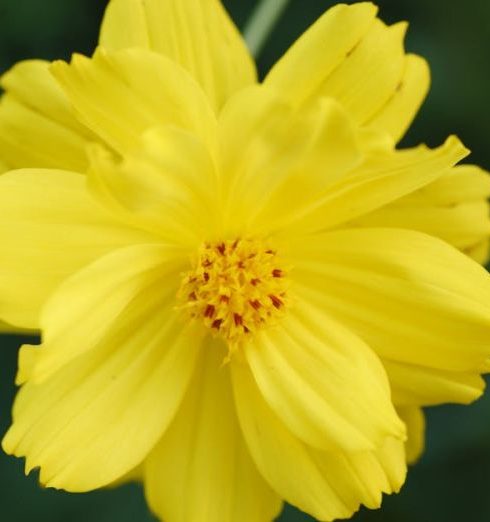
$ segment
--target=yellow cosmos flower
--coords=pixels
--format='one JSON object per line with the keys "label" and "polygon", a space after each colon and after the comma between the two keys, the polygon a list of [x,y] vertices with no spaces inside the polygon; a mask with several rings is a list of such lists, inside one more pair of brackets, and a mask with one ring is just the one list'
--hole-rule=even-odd
{"label": "yellow cosmos flower", "polygon": [[[433,151],[425,147],[398,151],[390,145],[410,122],[423,97],[416,82],[403,82],[409,71],[426,71],[423,60],[403,53],[403,25],[385,27],[371,3],[333,7],[293,46],[260,86],[244,44],[217,0],[113,0],[105,16],[100,47],[92,59],[76,55],[71,63],[22,62],[2,79],[7,91],[0,109],[0,154],[9,167],[28,167],[1,176],[0,316],[14,325],[42,330],[43,345],[21,348],[13,424],[2,442],[6,452],[25,457],[27,471],[38,467],[44,485],[82,493],[134,475],[142,479],[150,507],[163,521],[271,521],[285,500],[323,521],[349,517],[361,504],[378,508],[382,494],[399,490],[405,478],[405,425],[420,432],[419,407],[448,401],[470,402],[480,395],[490,352],[490,278],[481,266],[446,243],[410,227],[359,223],[441,178],[468,152],[455,137]],[[409,459],[418,448],[407,447]]]}

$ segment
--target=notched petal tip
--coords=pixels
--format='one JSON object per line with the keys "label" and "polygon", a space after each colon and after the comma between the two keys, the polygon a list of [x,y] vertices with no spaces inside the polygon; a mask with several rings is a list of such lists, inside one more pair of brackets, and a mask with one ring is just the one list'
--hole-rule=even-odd
{"label": "notched petal tip", "polygon": [[373,2],[359,2],[353,4],[339,3],[326,10],[316,23],[328,20],[329,17],[342,16],[348,17],[349,19],[357,17],[364,19],[370,19],[374,20],[377,16],[379,12],[379,7]]}
{"label": "notched petal tip", "polygon": [[459,138],[455,135],[451,135],[444,141],[443,147],[447,148],[451,150],[451,155],[454,159],[454,165],[460,161],[466,157],[471,154],[471,150],[466,147]]}
{"label": "notched petal tip", "polygon": [[98,47],[91,58],[79,53],[73,53],[71,56],[69,61],[61,60],[54,60],[49,66],[49,70],[51,74],[56,80],[62,89],[69,95],[69,91],[66,91],[74,81],[81,81],[81,78],[77,79],[77,77],[83,75],[84,70],[93,62],[94,63],[101,64],[102,60],[106,59],[106,51]]}
{"label": "notched petal tip", "polygon": [[389,26],[390,30],[403,40],[405,37],[409,27],[409,22],[407,21],[401,21]]}
{"label": "notched petal tip", "polygon": [[331,8],[331,10],[338,9],[345,9],[351,12],[362,12],[367,15],[368,14],[372,15],[373,17],[377,15],[379,11],[379,7],[373,2],[361,2],[353,4],[346,4],[342,3],[335,6]]}
{"label": "notched petal tip", "polygon": [[[265,79],[266,84],[275,86],[286,94],[295,105],[299,106],[315,95],[322,83],[329,75],[361,41],[375,21],[378,9],[371,1],[352,5],[339,4],[326,11],[290,48],[284,55],[273,67]],[[303,78],[301,82],[296,81],[298,77]]]}
{"label": "notched petal tip", "polygon": [[[54,60],[49,66],[50,70],[55,76],[57,72],[65,70],[72,66],[76,66],[85,61],[91,60],[88,57],[79,53],[73,53],[71,56],[69,61],[63,60],[62,59]],[[94,57],[98,54],[96,49]]]}

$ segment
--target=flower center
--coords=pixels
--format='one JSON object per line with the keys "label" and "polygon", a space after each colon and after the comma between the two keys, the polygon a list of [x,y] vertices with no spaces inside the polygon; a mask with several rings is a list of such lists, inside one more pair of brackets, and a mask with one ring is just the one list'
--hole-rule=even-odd
{"label": "flower center", "polygon": [[227,341],[230,348],[280,316],[287,305],[287,281],[285,269],[275,250],[266,247],[261,241],[248,239],[237,239],[213,243],[205,243],[201,248],[194,268],[184,274],[178,297],[193,319],[201,320],[207,328]]}

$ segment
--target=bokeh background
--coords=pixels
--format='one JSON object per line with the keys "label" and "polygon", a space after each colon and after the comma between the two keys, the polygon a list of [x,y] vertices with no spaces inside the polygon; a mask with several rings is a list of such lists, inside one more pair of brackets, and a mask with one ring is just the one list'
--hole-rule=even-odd
{"label": "bokeh background", "polygon": [[[410,20],[407,48],[426,57],[431,65],[433,76],[432,90],[419,116],[405,140],[405,146],[425,142],[432,146],[440,144],[448,134],[456,133],[473,152],[470,160],[490,169],[490,0],[378,0],[382,18],[388,22]],[[470,407],[448,406],[431,409],[428,413],[427,450],[419,463],[410,471],[407,483],[400,494],[385,498],[382,510],[373,511],[363,510],[353,519],[357,522],[477,522],[490,520],[490,395]],[[106,4],[106,0],[0,0],[0,73],[17,61],[28,58],[68,59],[73,51],[91,54],[96,44],[99,24]],[[149,522],[153,520],[146,508],[141,488],[135,485],[83,495],[73,495],[39,488],[34,475],[26,479],[23,472],[23,462],[0,454],[0,521],[5,522],[117,522]],[[291,0],[287,10],[274,31],[259,60],[259,68],[262,75],[299,35],[326,9],[336,2],[329,0]],[[27,338],[6,336],[0,338],[0,433],[4,433],[10,421],[10,407],[15,391],[13,384],[18,346]],[[238,25],[242,27],[256,2],[252,0],[229,0],[224,2]],[[307,521],[312,519],[288,507],[280,518],[281,522]]]}

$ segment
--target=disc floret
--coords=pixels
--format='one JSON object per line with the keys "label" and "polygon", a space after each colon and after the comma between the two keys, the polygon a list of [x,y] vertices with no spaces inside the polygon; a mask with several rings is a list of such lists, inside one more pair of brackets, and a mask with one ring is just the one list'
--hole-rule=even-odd
{"label": "disc floret", "polygon": [[199,320],[215,335],[221,336],[230,346],[234,346],[255,332],[279,318],[288,304],[287,289],[287,276],[283,261],[279,257],[275,249],[270,248],[261,241],[253,239],[236,239],[210,243],[205,243],[200,249],[193,269],[184,274],[178,298],[184,305],[192,319]]}

